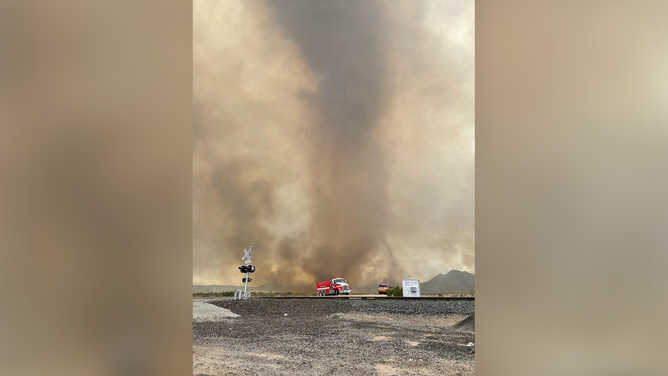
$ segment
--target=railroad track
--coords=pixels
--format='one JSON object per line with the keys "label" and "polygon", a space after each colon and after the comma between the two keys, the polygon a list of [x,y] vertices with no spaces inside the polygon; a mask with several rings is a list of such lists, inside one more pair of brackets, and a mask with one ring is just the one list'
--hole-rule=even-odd
{"label": "railroad track", "polygon": [[[458,301],[474,301],[476,297],[452,297],[454,296],[446,297],[391,297],[372,295],[358,295],[344,296],[338,295],[340,296],[289,296],[261,297],[251,296],[252,299],[273,299],[277,300],[284,299],[329,299],[352,300],[435,300]],[[193,299],[197,301],[226,300],[232,300],[232,297],[214,297],[213,299],[209,297],[194,297]]]}
{"label": "railroad track", "polygon": [[391,297],[371,295],[357,295],[343,296],[339,295],[340,296],[287,296],[265,297],[251,297],[257,299],[332,299],[355,300],[404,300],[431,300],[470,301],[474,301],[476,297],[404,297]]}

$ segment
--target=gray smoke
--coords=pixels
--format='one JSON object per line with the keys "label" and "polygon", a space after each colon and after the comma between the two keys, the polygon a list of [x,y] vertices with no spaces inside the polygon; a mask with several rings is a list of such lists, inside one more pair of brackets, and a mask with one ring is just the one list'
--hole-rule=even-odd
{"label": "gray smoke", "polygon": [[[385,238],[388,205],[386,160],[374,131],[378,128],[380,117],[387,103],[385,96],[387,77],[383,52],[383,35],[387,35],[385,20],[382,15],[384,4],[373,2],[315,2],[307,1],[273,2],[267,2],[285,36],[297,44],[309,67],[319,78],[316,94],[304,94],[303,99],[314,112],[313,123],[306,135],[310,147],[311,205],[312,217],[309,228],[313,241],[303,262],[307,262],[316,278],[325,279],[332,275],[359,275],[366,262],[370,262],[369,253],[375,250]],[[305,251],[293,248],[282,253],[299,253]]]}
{"label": "gray smoke", "polygon": [[253,245],[258,267],[255,281],[299,285],[337,276],[346,277],[353,285],[400,279],[409,273],[424,279],[456,267],[474,272],[473,46],[472,39],[473,4],[466,2],[298,1],[272,1],[230,4],[195,4],[194,105],[195,118],[194,163],[194,281],[201,283],[234,283],[243,248]]}

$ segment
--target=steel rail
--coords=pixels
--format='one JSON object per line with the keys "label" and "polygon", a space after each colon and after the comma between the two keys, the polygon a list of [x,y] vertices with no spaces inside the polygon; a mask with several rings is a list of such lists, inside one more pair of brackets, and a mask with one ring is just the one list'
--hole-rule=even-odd
{"label": "steel rail", "polygon": [[452,296],[448,297],[391,297],[368,295],[357,295],[343,296],[339,295],[337,296],[286,296],[264,297],[251,297],[257,299],[330,299],[353,300],[428,300],[446,300],[455,301],[459,300],[468,301],[474,301],[476,297],[456,297]]}

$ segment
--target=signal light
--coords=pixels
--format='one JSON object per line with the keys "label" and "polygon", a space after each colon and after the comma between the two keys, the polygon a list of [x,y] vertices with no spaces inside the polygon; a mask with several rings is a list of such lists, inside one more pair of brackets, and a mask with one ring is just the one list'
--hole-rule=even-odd
{"label": "signal light", "polygon": [[252,278],[244,278],[243,277],[242,282],[244,282],[248,281],[250,283],[252,280]]}
{"label": "signal light", "polygon": [[239,267],[238,268],[241,273],[253,273],[256,269],[256,267],[252,265],[244,265]]}

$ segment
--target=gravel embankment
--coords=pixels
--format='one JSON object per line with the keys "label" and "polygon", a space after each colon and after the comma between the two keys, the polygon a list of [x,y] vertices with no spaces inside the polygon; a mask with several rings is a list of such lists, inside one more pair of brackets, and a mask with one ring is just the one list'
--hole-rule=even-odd
{"label": "gravel embankment", "polygon": [[239,315],[234,313],[227,309],[211,304],[204,302],[193,302],[193,322],[204,322],[209,321],[213,322],[238,317]]}
{"label": "gravel embankment", "polygon": [[214,301],[213,304],[245,316],[264,317],[281,316],[285,314],[308,317],[350,312],[377,314],[377,313],[430,315],[468,314],[474,313],[475,308],[475,301],[467,301],[419,300],[415,301],[386,299],[370,300],[317,299],[251,299],[240,301]]}
{"label": "gravel embankment", "polygon": [[460,331],[474,333],[475,331],[475,314],[473,313],[468,317],[464,320],[453,326],[453,330]]}
{"label": "gravel embankment", "polygon": [[475,311],[475,303],[471,301],[338,300],[334,299],[294,299],[278,300],[257,298],[241,301],[215,301],[215,305],[240,315],[235,319],[193,323],[193,373],[204,375],[291,375],[295,374],[316,375],[474,375],[475,346],[466,347],[466,343],[475,342],[475,333],[453,331],[453,326]]}

